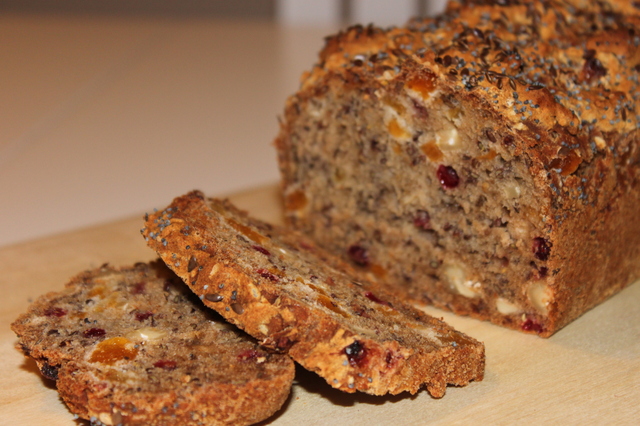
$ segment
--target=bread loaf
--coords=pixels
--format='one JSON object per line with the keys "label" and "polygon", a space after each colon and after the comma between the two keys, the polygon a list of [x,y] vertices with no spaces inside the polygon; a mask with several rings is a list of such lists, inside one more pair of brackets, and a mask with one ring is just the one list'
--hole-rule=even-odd
{"label": "bread loaf", "polygon": [[247,425],[266,419],[280,408],[288,396],[294,375],[294,364],[287,356],[269,353],[258,347],[254,340],[205,307],[172,272],[159,262],[118,269],[107,266],[81,274],[70,282],[64,290],[42,296],[11,325],[19,338],[18,348],[34,359],[44,376],[55,381],[61,397],[73,413],[95,425]]}
{"label": "bread loaf", "polygon": [[259,340],[266,347],[287,353],[303,367],[320,375],[332,386],[346,392],[360,391],[377,395],[407,391],[415,394],[424,385],[434,397],[444,396],[446,384],[465,385],[484,376],[484,346],[440,321],[397,301],[364,281],[357,281],[348,264],[317,247],[315,243],[300,234],[253,219],[227,202],[213,199],[206,200],[201,192],[195,191],[175,199],[167,208],[148,216],[143,231],[146,241],[206,304]]}
{"label": "bread loaf", "polygon": [[640,165],[638,100],[640,68],[640,9],[636,2],[571,0],[525,1],[450,2],[446,13],[431,19],[415,20],[402,28],[353,27],[328,39],[316,65],[303,78],[299,92],[289,98],[276,142],[282,176],[287,221],[326,247],[339,254],[397,293],[456,312],[546,337],[640,277]]}

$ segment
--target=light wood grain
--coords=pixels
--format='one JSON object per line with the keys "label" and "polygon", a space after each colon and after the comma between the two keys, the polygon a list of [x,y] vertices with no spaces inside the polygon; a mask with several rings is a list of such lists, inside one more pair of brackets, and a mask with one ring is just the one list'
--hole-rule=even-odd
{"label": "light wood grain", "polygon": [[[350,395],[333,390],[314,374],[299,370],[291,398],[281,412],[264,424],[283,425],[335,425],[486,424],[637,424],[640,413],[640,285],[635,284],[585,315],[547,340],[504,329],[471,319],[458,317],[432,308],[424,310],[444,319],[455,327],[485,342],[487,357],[486,379],[463,388],[449,388],[444,398],[436,400],[423,391],[414,396],[373,397],[362,394]],[[11,321],[27,308],[29,301],[47,291],[60,289],[70,277],[83,270],[96,267],[105,262],[119,266],[152,259],[156,255],[147,248],[138,233],[143,221],[138,217],[10,247],[0,250],[0,286],[3,296],[0,302],[0,354],[4,371],[0,379],[0,425],[79,425],[57,396],[54,386],[40,377],[33,362],[23,357],[14,347],[16,338],[9,328]],[[281,209],[276,187],[272,185],[230,197],[239,205],[262,219],[281,223]]]}

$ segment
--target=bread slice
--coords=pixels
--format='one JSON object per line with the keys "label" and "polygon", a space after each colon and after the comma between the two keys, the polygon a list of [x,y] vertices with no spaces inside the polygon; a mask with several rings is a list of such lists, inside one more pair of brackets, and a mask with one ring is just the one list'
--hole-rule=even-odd
{"label": "bread slice", "polygon": [[640,199],[640,112],[638,108],[640,64],[638,3],[626,0],[590,1],[502,1],[465,0],[449,2],[447,13],[431,19],[415,20],[405,27],[386,29],[356,26],[329,38],[315,66],[303,78],[300,91],[288,100],[276,144],[282,173],[287,222],[332,252],[339,253],[398,294],[514,329],[547,337],[640,277],[640,223],[637,219]]}
{"label": "bread slice", "polygon": [[287,398],[294,376],[294,364],[286,355],[272,354],[257,346],[254,340],[225,321],[202,304],[174,274],[159,262],[118,269],[105,265],[98,269],[81,274],[72,280],[63,291],[45,294],[11,325],[19,338],[18,348],[34,359],[44,376],[55,381],[60,395],[72,412],[96,425],[174,425],[187,424],[202,425],[251,424],[269,417],[280,408]]}
{"label": "bread slice", "polygon": [[147,242],[207,305],[272,349],[286,352],[304,367],[319,374],[332,386],[346,392],[361,391],[377,395],[407,391],[415,394],[424,384],[434,397],[444,396],[446,384],[463,385],[484,376],[484,345],[441,322],[376,290],[369,282],[349,274],[356,272],[339,259],[320,249],[310,240],[297,233],[252,219],[226,201],[206,200],[201,192],[195,191],[176,199],[165,209],[148,216],[142,232]]}

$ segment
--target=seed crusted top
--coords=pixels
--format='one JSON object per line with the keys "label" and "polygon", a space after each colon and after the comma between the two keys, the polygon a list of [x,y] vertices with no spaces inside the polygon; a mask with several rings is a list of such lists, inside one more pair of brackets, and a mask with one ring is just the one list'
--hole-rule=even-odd
{"label": "seed crusted top", "polygon": [[639,96],[638,77],[640,70],[640,36],[635,29],[640,21],[640,10],[629,2],[564,2],[552,1],[505,1],[503,7],[491,2],[450,3],[446,13],[435,18],[411,21],[405,28],[380,29],[373,27],[355,26],[329,39],[317,65],[303,81],[303,87],[314,85],[328,73],[341,73],[348,77],[374,78],[382,87],[393,82],[410,62],[417,69],[455,90],[473,92],[478,99],[510,118],[515,126],[529,125],[535,127],[550,128],[557,123],[578,132],[585,127],[597,127],[604,132],[615,130],[627,133],[640,125],[635,106]]}
{"label": "seed crusted top", "polygon": [[[562,225],[566,219],[566,212],[591,208],[602,209],[629,190],[640,177],[640,151],[637,147],[640,119],[637,103],[640,96],[640,9],[637,2],[617,0],[597,1],[575,0],[504,0],[498,1],[470,0],[449,3],[446,12],[433,18],[411,20],[405,27],[384,29],[371,26],[354,26],[328,39],[317,64],[303,77],[300,91],[288,99],[281,131],[275,145],[287,150],[287,133],[307,106],[322,99],[325,92],[339,93],[353,91],[363,98],[375,100],[382,107],[400,93],[412,97],[418,114],[423,101],[437,97],[452,97],[467,107],[480,110],[489,121],[500,123],[503,143],[513,157],[523,158],[535,183],[537,198],[554,202],[541,207],[543,220],[549,229]],[[487,133],[487,140],[495,139],[495,134]],[[395,128],[390,125],[389,130],[393,137]]]}

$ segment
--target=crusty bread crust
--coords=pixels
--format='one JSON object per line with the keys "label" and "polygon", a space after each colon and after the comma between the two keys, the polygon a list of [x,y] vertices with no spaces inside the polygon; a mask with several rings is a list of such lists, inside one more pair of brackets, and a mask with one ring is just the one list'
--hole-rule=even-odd
{"label": "crusty bread crust", "polygon": [[434,397],[443,397],[447,384],[463,385],[483,378],[484,364],[484,346],[477,341],[379,291],[366,281],[356,281],[349,265],[319,248],[310,240],[297,233],[252,219],[226,201],[206,200],[201,192],[194,191],[173,201],[169,207],[148,216],[142,232],[147,242],[207,305],[272,349],[286,352],[304,367],[319,374],[332,386],[347,392],[363,391],[372,394],[395,394],[405,391],[415,393],[424,385]]}
{"label": "crusty bread crust", "polygon": [[294,376],[294,364],[287,356],[269,353],[258,347],[255,341],[203,306],[174,274],[159,262],[118,269],[105,265],[98,269],[81,274],[69,282],[63,291],[50,293],[40,298],[11,325],[19,338],[18,349],[34,359],[44,376],[55,381],[60,395],[72,412],[96,425],[247,425],[266,419],[278,410],[287,399]]}
{"label": "crusty bread crust", "polygon": [[636,220],[640,197],[640,118],[636,103],[640,94],[640,11],[633,1],[522,1],[481,1],[450,2],[447,12],[437,18],[411,21],[406,27],[387,29],[356,26],[328,39],[316,65],[304,76],[300,91],[289,99],[276,143],[282,175],[287,221],[329,249],[350,258],[349,250],[366,254],[366,261],[352,260],[398,293],[459,313],[493,321],[498,324],[547,337],[640,277],[640,221]]}

